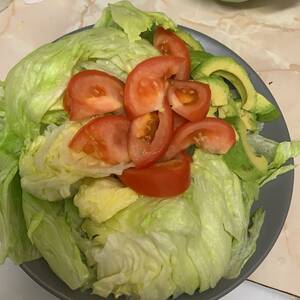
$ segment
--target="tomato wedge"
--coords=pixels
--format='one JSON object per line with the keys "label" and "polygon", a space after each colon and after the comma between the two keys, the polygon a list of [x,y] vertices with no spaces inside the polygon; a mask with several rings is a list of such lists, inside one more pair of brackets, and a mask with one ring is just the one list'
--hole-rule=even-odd
{"label": "tomato wedge", "polygon": [[178,73],[182,67],[183,59],[178,57],[170,56],[161,56],[148,59],[139,64],[132,70],[128,76],[125,86],[124,103],[126,112],[129,118],[132,119],[154,111],[160,111],[163,107],[165,95],[168,85],[167,79]]}
{"label": "tomato wedge", "polygon": [[122,81],[104,72],[96,70],[85,70],[74,75],[69,82],[67,88],[64,99],[64,108],[69,114],[70,120],[79,121],[89,117],[119,110],[123,105],[123,101],[124,85]]}
{"label": "tomato wedge", "polygon": [[234,145],[236,141],[236,137],[234,129],[226,122],[220,119],[210,117],[198,122],[190,122],[185,124],[178,128],[173,138],[167,151],[164,156],[164,159],[171,159],[178,153],[190,146],[190,145],[195,144],[205,151],[216,154],[224,154]]}
{"label": "tomato wedge", "polygon": [[162,27],[158,27],[155,32],[154,37],[154,46],[164,55],[170,55],[180,57],[184,59],[184,63],[182,68],[181,68],[179,73],[176,74],[176,79],[183,80],[188,80],[190,76],[190,70],[191,66],[188,47],[185,42],[181,39],[172,31],[163,29]]}
{"label": "tomato wedge", "polygon": [[82,151],[91,156],[112,165],[116,164],[129,162],[127,139],[130,123],[126,117],[120,115],[118,116],[107,116],[95,118],[82,127],[75,135],[69,144],[69,147],[76,152],[80,152]]}
{"label": "tomato wedge", "polygon": [[167,94],[168,99],[170,104],[175,112],[190,121],[195,122],[200,121],[205,118],[209,110],[211,99],[211,92],[209,86],[205,84],[199,82],[191,81],[183,81],[171,80],[170,83]]}
{"label": "tomato wedge", "polygon": [[181,155],[169,161],[156,163],[148,168],[141,169],[131,168],[124,170],[122,175],[119,178],[125,185],[131,188],[138,193],[142,195],[154,197],[174,197],[186,191],[190,184],[190,159],[186,155]]}
{"label": "tomato wedge", "polygon": [[167,150],[173,135],[173,113],[165,99],[163,110],[160,112],[152,112],[136,118],[132,121],[129,133],[128,151],[131,159],[137,168],[143,168],[153,163],[161,157]]}
{"label": "tomato wedge", "polygon": [[175,131],[184,124],[188,122],[187,119],[186,119],[174,112],[173,113],[173,130]]}

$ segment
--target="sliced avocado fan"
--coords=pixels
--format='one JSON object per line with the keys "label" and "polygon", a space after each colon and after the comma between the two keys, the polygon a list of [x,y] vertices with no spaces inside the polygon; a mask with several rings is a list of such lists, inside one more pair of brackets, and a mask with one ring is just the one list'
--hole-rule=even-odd
{"label": "sliced avocado fan", "polygon": [[256,106],[256,92],[252,83],[249,78],[247,73],[241,65],[237,63],[233,58],[220,56],[218,57],[212,57],[207,59],[199,66],[198,71],[202,73],[203,75],[208,77],[214,73],[217,73],[217,75],[221,76],[230,81],[238,91],[242,100],[243,104],[243,109],[250,111],[254,111]]}

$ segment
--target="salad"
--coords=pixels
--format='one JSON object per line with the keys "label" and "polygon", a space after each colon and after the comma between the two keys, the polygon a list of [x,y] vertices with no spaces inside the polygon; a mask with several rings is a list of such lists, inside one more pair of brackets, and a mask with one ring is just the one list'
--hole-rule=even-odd
{"label": "salad", "polygon": [[4,262],[7,257],[19,264],[43,257],[57,276],[72,289],[89,290],[102,297],[127,295],[135,299],[159,300],[214,288],[221,278],[235,278],[255,251],[257,238],[264,220],[264,211],[258,208],[252,215],[251,208],[262,186],[295,167],[284,163],[300,153],[300,142],[276,142],[263,137],[261,133],[264,122],[274,121],[280,114],[275,106],[257,92],[243,67],[230,57],[216,56],[205,51],[201,44],[162,13],[141,11],[125,0],[105,7],[101,17],[94,27],[65,37],[37,49],[20,61],[0,85],[0,263]]}

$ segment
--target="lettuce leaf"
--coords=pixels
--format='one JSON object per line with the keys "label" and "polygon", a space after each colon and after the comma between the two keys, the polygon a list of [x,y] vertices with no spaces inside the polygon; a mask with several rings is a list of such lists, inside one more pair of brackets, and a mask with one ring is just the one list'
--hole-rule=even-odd
{"label": "lettuce leaf", "polygon": [[250,144],[258,155],[262,155],[267,159],[269,163],[271,163],[275,157],[276,149],[278,146],[278,142],[268,139],[258,134],[249,134],[248,136],[248,140]]}
{"label": "lettuce leaf", "polygon": [[121,29],[127,34],[130,41],[136,41],[141,39],[140,35],[144,32],[152,29],[154,25],[163,27],[166,29],[170,29],[175,30],[176,26],[174,22],[162,13],[154,12],[145,12],[140,10],[135,7],[128,1],[120,1],[113,4],[109,4],[107,8],[105,8],[101,17],[94,27],[104,27],[109,28],[109,27]]}
{"label": "lettuce leaf", "polygon": [[300,141],[294,141],[292,142],[285,142],[279,143],[276,149],[276,150],[273,161],[270,163],[268,172],[266,176],[260,181],[260,185],[262,186],[271,181],[275,179],[279,176],[284,174],[289,171],[295,168],[295,164],[290,164],[284,165],[289,159],[294,158],[300,155]]}
{"label": "lettuce leaf", "polygon": [[91,177],[95,178],[104,177],[114,174],[120,175],[124,169],[128,168],[130,164],[109,165],[103,161],[96,159],[82,152],[78,153],[71,150],[68,146],[75,133],[81,128],[82,124],[77,122],[67,122],[58,127],[50,127],[44,134],[39,136],[25,149],[20,158],[19,164],[22,188],[38,198],[51,201],[61,200],[69,197],[75,194],[80,184],[80,180],[86,177]]}
{"label": "lettuce leaf", "polygon": [[79,209],[81,217],[85,218],[89,218],[94,221],[100,223],[108,220],[114,215],[123,209],[127,207],[138,199],[138,195],[134,191],[128,187],[122,185],[117,179],[108,177],[107,178],[95,180],[87,180],[81,184],[79,191],[74,198],[74,203]]}
{"label": "lettuce leaf", "polygon": [[267,174],[260,180],[260,187],[282,175],[295,168],[295,164],[286,164],[288,160],[296,157],[300,155],[300,141],[284,142],[279,143],[256,134],[252,134],[248,136],[249,142],[254,149],[257,154],[260,154],[265,156],[269,162]]}
{"label": "lettuce leaf", "polygon": [[86,265],[89,271],[89,277],[86,282],[82,285],[81,289],[91,289],[92,285],[96,280],[96,271],[95,262],[92,255],[93,247],[92,241],[82,229],[82,225],[84,220],[80,217],[78,208],[74,204],[72,199],[66,199],[64,202],[64,214],[66,222],[70,227],[73,237],[76,243],[82,254],[82,260]]}
{"label": "lettuce leaf", "polygon": [[26,226],[23,214],[22,203],[22,193],[20,185],[20,179],[17,173],[17,161],[9,155],[0,152],[0,168],[1,172],[0,179],[0,237],[1,241],[0,246],[0,263],[3,263],[7,256],[9,256],[15,264],[20,264],[24,262],[33,260],[41,256],[29,240],[27,236]]}
{"label": "lettuce leaf", "polygon": [[44,45],[27,56],[16,65],[8,74],[5,83],[5,93],[4,97],[6,109],[6,136],[0,143],[4,149],[8,149],[7,140],[19,140],[21,142],[13,147],[15,152],[19,153],[22,146],[22,141],[29,142],[34,138],[39,135],[40,131],[41,121],[46,112],[54,105],[61,96],[76,66],[82,62],[92,59],[105,59],[110,61],[124,72],[128,73],[139,62],[149,57],[157,55],[158,51],[148,42],[144,40],[140,40],[135,42],[130,42],[127,37],[122,31],[111,28],[95,28],[68,36],[50,44]]}
{"label": "lettuce leaf", "polygon": [[246,263],[249,259],[254,253],[256,249],[256,242],[259,236],[260,230],[264,220],[265,214],[262,209],[258,209],[254,214],[251,220],[252,224],[247,232],[245,231],[243,239],[239,240],[234,240],[232,248],[232,257],[231,259],[224,277],[230,279],[235,278],[239,275],[241,270]]}
{"label": "lettuce leaf", "polygon": [[104,59],[97,59],[96,61],[92,61],[92,60],[84,62],[79,66],[80,68],[88,70],[98,70],[106,72],[116,77],[125,82],[127,77],[127,73],[112,62],[108,60]]}
{"label": "lettuce leaf", "polygon": [[105,222],[100,224],[87,219],[83,224],[83,228],[94,241],[93,254],[94,259],[97,263],[97,280],[93,286],[95,294],[105,297],[112,293],[117,297],[123,294],[144,299],[165,299],[172,295],[178,296],[183,293],[193,294],[198,287],[202,291],[214,287],[220,279],[224,276],[238,273],[255,248],[255,244],[263,219],[261,212],[253,217],[253,225],[249,228],[249,221],[250,209],[256,195],[256,186],[249,186],[245,195],[243,191],[243,185],[237,176],[230,171],[221,156],[208,154],[196,149],[192,170],[192,182],[189,190],[182,195],[171,199],[163,199],[154,201],[150,198],[140,196],[138,200]]}
{"label": "lettuce leaf", "polygon": [[294,141],[292,142],[284,142],[280,143],[276,149],[275,157],[274,158],[270,166],[270,168],[278,168],[288,161],[291,158],[293,158],[299,155],[300,155],[300,141]]}
{"label": "lettuce leaf", "polygon": [[[14,263],[18,264],[38,258],[40,255],[28,238],[26,228],[24,217],[23,217],[20,181],[18,173],[18,161],[16,155],[13,153],[9,153],[1,149],[0,150],[0,263],[3,263],[8,255],[12,259]],[[0,91],[1,92],[0,99],[0,111],[1,115],[0,119],[4,121],[5,113],[5,109],[3,99],[4,94],[3,85],[1,82]],[[7,141],[11,144],[15,141]]]}
{"label": "lettuce leaf", "polygon": [[81,252],[80,251],[73,236],[71,227],[68,224],[63,213],[63,202],[55,203],[51,203],[47,201],[43,201],[23,191],[23,207],[29,237],[54,272],[72,289],[76,289],[82,287],[89,279],[91,275],[88,268],[82,258]]}
{"label": "lettuce leaf", "polygon": [[41,123],[45,124],[46,126],[49,125],[53,124],[58,126],[63,124],[64,123],[68,120],[68,117],[66,111],[62,110],[48,110],[50,111],[46,112],[41,121]]}
{"label": "lettuce leaf", "polygon": [[109,4],[107,8],[104,9],[101,17],[95,25],[95,27],[115,28],[122,30],[127,34],[130,41],[136,41],[144,38],[148,40],[152,43],[154,31],[157,26],[172,30],[188,45],[191,50],[196,50],[203,51],[203,48],[200,42],[194,38],[191,34],[178,28],[174,22],[163,13],[155,12],[147,12],[139,10],[128,1],[120,1],[113,4]]}

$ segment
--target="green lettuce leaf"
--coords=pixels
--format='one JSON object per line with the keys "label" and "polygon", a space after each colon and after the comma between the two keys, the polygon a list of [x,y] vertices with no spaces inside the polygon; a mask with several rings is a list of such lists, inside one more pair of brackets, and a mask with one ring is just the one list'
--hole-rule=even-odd
{"label": "green lettuce leaf", "polygon": [[275,157],[276,149],[278,146],[278,142],[268,139],[258,134],[249,134],[248,136],[248,140],[250,144],[258,155],[262,155],[267,159],[269,163],[271,163]]}
{"label": "green lettuce leaf", "polygon": [[[26,225],[23,214],[21,197],[22,193],[20,185],[20,179],[18,173],[18,163],[16,155],[13,153],[8,153],[0,148],[0,263],[2,264],[8,255],[12,259],[14,263],[18,264],[38,258],[40,256],[38,252],[27,237]],[[0,98],[1,109],[4,109],[3,102]],[[13,144],[13,139],[9,143]]]}
{"label": "green lettuce leaf", "polygon": [[49,125],[53,124],[58,126],[63,124],[64,123],[68,120],[68,116],[65,110],[49,110],[43,117],[41,121],[41,123],[46,124],[44,125]]}
{"label": "green lettuce leaf", "polygon": [[271,181],[276,179],[277,177],[286,173],[294,169],[295,167],[296,166],[289,164],[291,165],[285,165],[277,169],[271,169],[265,177],[261,179],[260,187]]}
{"label": "green lettuce leaf", "polygon": [[58,127],[50,127],[44,134],[39,136],[25,149],[20,158],[19,164],[22,188],[38,198],[51,201],[62,200],[75,194],[80,184],[80,180],[86,177],[91,177],[95,178],[104,177],[114,174],[121,174],[124,169],[129,167],[131,164],[125,164],[111,165],[87,155],[83,152],[78,153],[70,149],[68,145],[75,134],[81,128],[82,124],[77,122],[67,122]]}
{"label": "green lettuce leaf", "polygon": [[226,273],[224,277],[230,279],[235,278],[239,275],[241,270],[246,263],[249,259],[254,253],[256,249],[256,243],[259,236],[260,230],[264,220],[265,215],[264,210],[260,209],[256,211],[251,219],[252,223],[248,231],[245,232],[243,239],[239,240],[234,240],[232,250],[232,257],[229,264]]}
{"label": "green lettuce leaf", "polygon": [[0,228],[0,263],[2,264],[8,255],[12,259],[14,263],[19,264],[36,259],[40,256],[35,247],[33,246],[28,237],[22,207],[22,193],[20,185],[20,179],[17,173],[17,163],[15,159],[6,153],[0,151]]}
{"label": "green lettuce leaf", "polygon": [[128,1],[119,1],[119,2],[112,4],[105,8],[101,17],[94,27],[111,27],[121,29],[127,34],[130,41],[136,41],[141,39],[140,35],[144,32],[151,30],[154,25],[163,27],[166,29],[171,29],[175,31],[176,27],[175,23],[165,15],[163,13],[153,12],[145,12],[140,10],[135,7]]}
{"label": "green lettuce leaf", "polygon": [[112,62],[108,60],[104,59],[99,59],[95,61],[90,60],[90,61],[83,62],[79,67],[86,70],[98,70],[106,72],[116,77],[125,82],[125,81],[127,77],[127,73]]}
{"label": "green lettuce leaf", "polygon": [[[6,138],[2,140],[2,147],[8,148],[7,140],[11,139],[29,142],[40,133],[41,120],[45,114],[57,101],[61,97],[72,74],[77,65],[90,59],[105,59],[110,61],[123,71],[127,73],[139,62],[149,57],[157,55],[158,51],[148,42],[144,40],[140,40],[135,42],[129,42],[128,38],[122,31],[111,28],[94,28],[68,36],[50,44],[44,45],[27,56],[11,69],[7,76],[5,83],[6,127]],[[20,152],[22,144],[13,146],[15,152]]]}
{"label": "green lettuce leaf", "polygon": [[108,177],[103,179],[93,180],[88,180],[82,183],[79,189],[79,192],[75,195],[74,199],[74,203],[79,209],[81,217],[85,218],[89,218],[96,222],[101,223],[111,218],[111,217],[137,200],[138,196],[133,190],[128,187],[122,185],[117,179]]}
{"label": "green lettuce leaf", "polygon": [[273,162],[271,163],[270,168],[278,168],[288,161],[291,158],[293,158],[299,155],[300,155],[300,141],[294,141],[292,142],[283,142],[278,145]]}
{"label": "green lettuce leaf", "polygon": [[[83,228],[93,240],[94,249],[93,256],[98,265],[97,272],[97,280],[93,287],[96,294],[105,297],[112,293],[117,297],[123,294],[144,299],[165,299],[172,295],[178,296],[182,293],[192,294],[198,287],[202,291],[215,286],[221,277],[240,271],[245,262],[252,254],[261,224],[262,218],[254,217],[252,226],[249,230],[253,234],[248,235],[250,209],[256,195],[256,186],[248,186],[245,194],[240,179],[230,171],[221,156],[209,154],[195,150],[192,171],[192,182],[189,190],[182,195],[171,199],[155,200],[140,196],[138,200],[127,207],[102,224],[96,223],[91,220],[84,221]],[[241,248],[245,249],[245,255],[241,255]]]}
{"label": "green lettuce leaf", "polygon": [[[63,202],[56,203],[52,203],[38,199],[23,191],[23,208],[29,237],[54,272],[72,289],[76,289],[84,286],[91,276],[88,268],[82,258],[81,252],[77,245],[72,233],[72,229],[68,224],[63,213]],[[23,229],[26,229],[26,225]]]}
{"label": "green lettuce leaf", "polygon": [[285,142],[279,143],[276,149],[276,150],[273,161],[270,163],[268,172],[266,176],[260,181],[260,185],[262,186],[271,181],[275,179],[280,175],[284,174],[289,171],[295,168],[296,167],[292,164],[284,165],[289,159],[294,158],[300,155],[300,141],[295,141],[291,142]]}
{"label": "green lettuce leaf", "polygon": [[96,273],[95,262],[92,255],[93,247],[92,241],[89,238],[87,234],[83,231],[82,226],[84,220],[80,217],[78,208],[74,204],[72,199],[66,199],[64,202],[64,211],[65,219],[67,223],[70,227],[72,232],[72,235],[76,243],[82,254],[82,258],[83,262],[87,265],[89,272],[89,277],[85,283],[82,287],[82,289],[88,289],[92,287],[92,285],[96,280]]}
{"label": "green lettuce leaf", "polygon": [[250,216],[251,208],[255,200],[257,200],[259,195],[259,189],[260,187],[258,182],[254,181],[243,181],[241,182],[242,186],[242,190],[243,198],[245,209],[246,215],[245,219],[249,220],[250,218]]}
{"label": "green lettuce leaf", "polygon": [[287,142],[283,142],[279,143],[269,139],[257,134],[248,134],[248,140],[251,145],[257,154],[262,155],[267,158],[269,164],[267,173],[264,177],[260,179],[260,187],[271,181],[275,179],[279,176],[286,173],[296,167],[292,164],[285,165],[288,160],[296,157],[300,155],[300,141]]}

